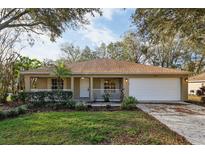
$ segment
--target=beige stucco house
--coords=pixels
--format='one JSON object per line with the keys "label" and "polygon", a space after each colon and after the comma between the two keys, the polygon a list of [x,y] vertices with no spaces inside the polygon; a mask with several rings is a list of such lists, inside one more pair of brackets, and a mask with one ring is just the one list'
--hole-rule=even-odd
{"label": "beige stucco house", "polygon": [[89,61],[74,63],[75,64],[66,65],[66,67],[70,69],[72,73],[72,75],[58,82],[54,73],[52,67],[42,68],[21,72],[24,79],[24,83],[25,91],[29,91],[50,90],[57,88],[57,84],[60,85],[63,90],[68,90],[73,91],[73,95],[74,99],[91,100],[99,101],[103,100],[103,96],[106,92],[110,93],[112,101],[119,101],[122,97],[122,93],[127,96],[132,96],[136,97],[140,101],[147,101],[151,102],[158,101],[176,101],[187,100],[188,94],[188,85],[187,81],[189,73],[185,71],[181,71],[176,69],[171,69],[139,64],[134,63],[125,61],[120,61],[108,59],[98,59]]}

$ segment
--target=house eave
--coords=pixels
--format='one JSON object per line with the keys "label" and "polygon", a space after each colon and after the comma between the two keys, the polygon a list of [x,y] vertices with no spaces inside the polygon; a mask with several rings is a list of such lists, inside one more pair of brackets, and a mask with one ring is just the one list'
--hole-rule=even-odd
{"label": "house eave", "polygon": [[193,81],[188,81],[188,83],[194,83],[205,82],[205,80],[191,80]]}
{"label": "house eave", "polygon": [[114,72],[110,73],[111,72],[107,73],[103,72],[104,73],[93,72],[91,73],[72,73],[72,75],[189,75],[189,73],[122,73],[124,72],[120,73],[112,73]]}
{"label": "house eave", "polygon": [[[103,72],[104,73],[93,72],[91,73],[73,73],[70,75],[80,75],[84,76],[89,75],[123,75],[121,76],[128,75],[158,75],[156,76],[161,75],[180,75],[178,76],[189,75],[186,73],[112,73],[114,72],[110,73],[111,72],[107,73]],[[22,75],[39,75],[37,74],[42,75],[49,75],[52,73],[46,72],[21,72]]]}
{"label": "house eave", "polygon": [[39,75],[37,74],[42,75],[49,75],[51,73],[47,72],[22,72],[19,74],[26,75],[33,75],[31,74]]}

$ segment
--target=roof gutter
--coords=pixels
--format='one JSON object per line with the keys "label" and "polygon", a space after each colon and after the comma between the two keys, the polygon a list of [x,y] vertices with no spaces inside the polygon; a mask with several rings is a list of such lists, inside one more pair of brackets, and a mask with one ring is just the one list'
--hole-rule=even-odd
{"label": "roof gutter", "polygon": [[24,75],[35,74],[46,74],[47,75],[51,73],[47,72],[21,72],[20,74]]}
{"label": "roof gutter", "polygon": [[[189,72],[183,73],[109,73],[111,72],[105,73],[104,72],[102,73],[95,72],[89,73],[73,73],[72,71],[71,75],[187,75],[191,74]],[[22,75],[37,74],[43,74],[48,75],[51,73],[49,72],[21,72]]]}
{"label": "roof gutter", "polygon": [[187,82],[192,83],[202,82],[205,82],[205,80],[192,80]]}

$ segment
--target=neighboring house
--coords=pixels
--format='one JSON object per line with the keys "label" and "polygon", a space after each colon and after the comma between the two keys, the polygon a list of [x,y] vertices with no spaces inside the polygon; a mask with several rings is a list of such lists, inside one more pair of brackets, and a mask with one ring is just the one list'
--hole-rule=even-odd
{"label": "neighboring house", "polygon": [[205,73],[201,73],[203,74],[198,74],[200,75],[193,76],[188,79],[188,92],[189,94],[193,94],[196,95],[197,90],[198,90],[203,86],[205,86]]}
{"label": "neighboring house", "polygon": [[25,91],[51,90],[57,88],[57,84],[61,85],[61,88],[65,90],[72,90],[74,94],[73,98],[79,100],[102,101],[104,93],[109,92],[111,96],[111,101],[120,101],[122,97],[122,91],[125,96],[132,96],[136,97],[139,101],[174,101],[187,100],[188,90],[188,85],[187,81],[188,77],[188,72],[175,69],[161,68],[161,67],[138,64],[132,62],[120,61],[108,59],[99,59],[88,61],[75,63],[65,66],[72,70],[72,75],[58,82],[54,73],[52,67],[46,68],[42,68],[21,72],[21,75],[24,77]]}

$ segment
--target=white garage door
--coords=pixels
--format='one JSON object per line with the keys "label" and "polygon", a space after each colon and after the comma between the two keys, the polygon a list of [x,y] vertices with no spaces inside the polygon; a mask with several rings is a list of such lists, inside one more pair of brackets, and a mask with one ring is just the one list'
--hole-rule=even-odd
{"label": "white garage door", "polygon": [[139,100],[144,101],[148,101],[153,100],[151,101],[170,100],[180,100],[181,96],[180,79],[178,78],[131,78],[129,81],[129,95],[132,96],[136,97]]}

